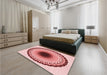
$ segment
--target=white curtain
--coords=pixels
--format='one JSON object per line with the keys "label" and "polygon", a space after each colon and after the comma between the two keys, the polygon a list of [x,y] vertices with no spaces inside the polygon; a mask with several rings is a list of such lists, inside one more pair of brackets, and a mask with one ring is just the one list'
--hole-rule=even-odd
{"label": "white curtain", "polygon": [[60,11],[52,11],[51,14],[51,33],[55,33],[55,29],[54,31],[53,27],[57,27],[58,29],[61,28],[60,25]]}
{"label": "white curtain", "polygon": [[27,12],[24,12],[27,10],[28,11],[29,7],[28,9],[28,6],[26,10],[26,6],[20,3],[15,1],[16,0],[0,0],[0,4],[1,2],[0,6],[1,8],[0,7],[1,12],[0,15],[1,19],[0,20],[1,24],[0,22],[1,27],[4,26],[5,26],[6,30],[6,32],[18,32],[22,31],[26,32],[27,31],[26,24],[27,26],[26,19],[27,15],[26,14]]}
{"label": "white curtain", "polygon": [[[86,29],[86,26],[88,26],[88,25],[94,25],[95,26],[95,29],[92,32],[93,33],[93,36],[95,34],[95,35],[98,35],[98,1],[90,2],[91,3],[83,4],[83,5],[76,6],[71,8],[70,10],[72,10],[72,8],[73,8],[74,11],[75,11],[75,13],[77,13],[77,14],[74,14],[74,15],[72,14],[73,11],[69,11],[69,9],[68,10],[64,10],[64,12],[66,12],[66,13],[63,14],[63,11],[60,12],[60,11],[58,12],[58,11],[57,12],[53,12],[51,13],[51,24],[53,28],[55,26],[60,28],[64,28],[64,26],[62,27],[59,25],[62,24],[63,26],[62,21],[61,21],[62,18],[65,20],[65,17],[62,17],[63,15],[68,16],[69,18],[67,18],[68,20],[74,20],[74,19],[72,19],[72,17],[75,17],[76,16],[77,19],[76,19],[77,21],[74,21],[79,23],[73,23],[78,25],[73,26],[75,28],[76,27],[76,28],[84,28],[86,32],[86,34],[88,34],[88,30]],[[69,25],[64,25],[69,27],[73,27]],[[74,10],[75,9],[77,10],[78,9],[79,11],[76,11]],[[70,22],[70,23],[67,23],[70,24],[72,21],[67,21]],[[60,13],[61,13],[61,16],[60,16]],[[60,21],[62,22],[60,23]],[[73,16],[70,15],[73,15]],[[69,13],[67,14],[67,13]],[[67,11],[67,12],[66,12]],[[77,16],[78,15],[78,16]],[[71,18],[71,19],[70,18]],[[53,31],[53,30],[52,31]]]}
{"label": "white curtain", "polygon": [[[94,25],[95,27],[94,31],[93,29],[92,31],[92,35],[98,35],[98,1],[96,1],[83,5],[84,9],[83,12],[85,12],[81,14],[84,16],[81,16],[81,19],[84,19],[81,21],[84,22],[84,26],[83,26],[86,30],[86,34],[90,33],[88,32],[90,31],[86,29],[86,26],[90,25]],[[83,17],[84,18],[82,18],[82,17]]]}
{"label": "white curtain", "polygon": [[27,32],[28,30],[28,11],[31,10],[39,11],[35,9],[23,4],[18,2],[15,0],[0,0],[0,33],[3,25],[4,27],[5,25],[6,31],[7,32],[21,32],[19,31]]}
{"label": "white curtain", "polygon": [[2,18],[1,14],[2,16],[1,11],[2,13],[1,9],[2,9],[1,5],[2,3],[1,2],[3,1],[0,0],[0,32],[1,34],[2,23],[1,24],[2,20],[1,18]]}

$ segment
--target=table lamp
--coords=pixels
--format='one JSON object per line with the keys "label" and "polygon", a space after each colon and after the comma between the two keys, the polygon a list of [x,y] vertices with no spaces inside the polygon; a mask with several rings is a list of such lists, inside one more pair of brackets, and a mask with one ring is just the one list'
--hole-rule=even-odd
{"label": "table lamp", "polygon": [[92,25],[85,27],[90,30],[90,36],[92,33],[92,29],[95,29],[95,26]]}
{"label": "table lamp", "polygon": [[59,29],[57,27],[53,27],[53,28],[55,31],[56,34],[56,30]]}

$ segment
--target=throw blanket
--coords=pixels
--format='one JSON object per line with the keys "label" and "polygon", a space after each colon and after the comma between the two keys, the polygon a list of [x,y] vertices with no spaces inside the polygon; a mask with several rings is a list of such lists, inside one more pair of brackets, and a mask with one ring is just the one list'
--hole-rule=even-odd
{"label": "throw blanket", "polygon": [[46,39],[50,40],[59,41],[72,44],[80,37],[80,34],[51,34],[49,35],[44,35],[43,38]]}

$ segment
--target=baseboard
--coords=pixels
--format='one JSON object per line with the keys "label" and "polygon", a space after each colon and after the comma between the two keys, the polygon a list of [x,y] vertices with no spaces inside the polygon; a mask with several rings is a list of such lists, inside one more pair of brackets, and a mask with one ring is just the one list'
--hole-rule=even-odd
{"label": "baseboard", "polygon": [[98,44],[104,54],[107,56],[107,54],[104,49],[101,45],[100,43]]}

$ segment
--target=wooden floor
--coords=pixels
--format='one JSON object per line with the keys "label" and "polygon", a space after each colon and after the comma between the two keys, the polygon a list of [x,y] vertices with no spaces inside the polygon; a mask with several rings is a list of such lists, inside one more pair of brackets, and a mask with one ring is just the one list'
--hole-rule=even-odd
{"label": "wooden floor", "polygon": [[[51,74],[37,65],[33,63],[27,59],[17,53],[17,51],[18,51],[34,46],[39,45],[39,42],[35,42],[33,43],[32,43],[21,45],[16,46],[8,48],[2,49],[0,49],[0,54],[1,56],[0,61],[0,65],[1,75],[53,75]],[[75,56],[76,58],[73,65],[70,70],[69,74],[67,75],[107,75],[107,56],[101,48],[97,45],[92,44],[82,43],[76,55]]]}

